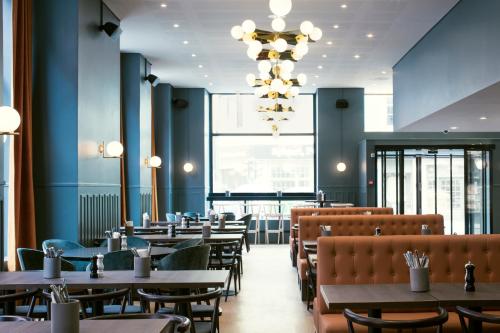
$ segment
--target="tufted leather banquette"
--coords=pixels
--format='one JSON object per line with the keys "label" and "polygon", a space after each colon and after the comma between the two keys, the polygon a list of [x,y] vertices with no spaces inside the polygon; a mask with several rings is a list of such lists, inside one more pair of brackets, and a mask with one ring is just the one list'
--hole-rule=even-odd
{"label": "tufted leather banquette", "polygon": [[[463,236],[451,235],[435,235],[427,236],[407,235],[403,236],[371,237],[367,236],[339,237],[319,237],[318,245],[317,286],[336,284],[409,283],[409,273],[402,254],[408,250],[417,250],[425,253],[429,256],[430,264],[430,282],[449,282],[464,283],[464,264],[470,260],[476,265],[475,276],[477,282],[500,282],[500,235],[467,235]],[[334,333],[346,331],[346,321],[342,314],[329,312],[320,292],[314,304],[314,318],[317,331],[321,333]],[[450,314],[450,319],[445,328],[445,332],[460,332],[459,324],[456,314]],[[405,313],[392,313],[388,317],[409,319],[417,314]],[[485,332],[493,332],[485,326]]]}
{"label": "tufted leather banquette", "polygon": [[431,234],[440,235],[444,234],[444,225],[443,216],[439,215],[351,215],[347,216],[301,216],[299,219],[299,251],[297,263],[298,272],[303,286],[305,284],[307,264],[302,242],[304,240],[315,240],[321,235],[320,225],[328,225],[332,227],[332,236],[368,236],[373,235],[377,226],[381,226],[382,235],[420,235],[422,224],[427,224],[433,233]]}

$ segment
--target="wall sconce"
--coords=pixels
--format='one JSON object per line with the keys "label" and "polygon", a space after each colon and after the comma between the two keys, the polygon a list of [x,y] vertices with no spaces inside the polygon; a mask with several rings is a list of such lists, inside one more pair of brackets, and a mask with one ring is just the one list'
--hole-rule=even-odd
{"label": "wall sconce", "polygon": [[9,106],[2,106],[0,109],[0,135],[16,135],[20,134],[15,132],[18,128],[20,126],[21,120],[20,116],[17,110]]}
{"label": "wall sconce", "polygon": [[162,161],[160,157],[156,156],[152,156],[151,158],[146,158],[144,162],[145,162],[145,166],[149,168],[161,168]]}
{"label": "wall sconce", "polygon": [[187,173],[191,173],[194,169],[194,165],[192,163],[188,162],[186,162],[183,167],[184,171]]}
{"label": "wall sconce", "polygon": [[104,158],[122,158],[122,155],[124,150],[123,146],[120,142],[116,141],[111,141],[106,145],[106,149],[103,141],[99,146],[98,151],[99,149],[99,154]]}

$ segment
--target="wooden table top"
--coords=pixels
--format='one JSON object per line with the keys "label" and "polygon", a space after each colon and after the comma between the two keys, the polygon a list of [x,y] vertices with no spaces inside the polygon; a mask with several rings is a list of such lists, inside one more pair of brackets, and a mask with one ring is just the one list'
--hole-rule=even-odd
{"label": "wooden table top", "polygon": [[330,310],[342,310],[346,308],[364,309],[368,310],[375,309],[413,308],[418,307],[454,306],[458,305],[465,306],[500,306],[500,283],[476,283],[476,292],[464,292],[464,284],[454,283],[432,283],[429,292],[411,292],[409,283],[406,284],[367,284],[345,285],[321,285],[320,290],[326,304]]}
{"label": "wooden table top", "polygon": [[91,279],[89,272],[83,272],[79,271],[71,272],[62,272],[60,279],[47,279],[43,278],[43,271],[0,272],[0,290],[47,288],[52,284],[60,284],[64,278],[68,286],[75,288],[95,288],[99,289],[110,288],[185,288],[187,289],[196,288],[223,287],[228,277],[228,271],[222,270],[198,270],[176,271],[152,271],[150,278],[134,278],[134,271],[104,271],[104,278]]}
{"label": "wooden table top", "polygon": [[[167,333],[168,321],[164,319],[136,319],[132,320],[80,320],[80,333],[94,333],[98,332],[117,333],[134,333],[138,332],[145,333]],[[51,328],[50,321],[33,321],[31,322],[0,322],[0,332],[19,333],[51,333]]]}
{"label": "wooden table top", "polygon": [[[165,234],[146,234],[142,235],[137,235],[135,236],[151,242],[171,243],[184,241],[185,240],[197,238],[202,238],[201,234],[179,234],[175,237],[171,237]],[[207,238],[203,238],[206,242],[211,242],[230,241],[241,240],[244,235],[241,233],[226,233],[220,234],[212,233],[210,237]]]}
{"label": "wooden table top", "polygon": [[[157,225],[159,226],[153,226],[149,228],[139,227],[134,227],[134,231],[147,232],[167,232],[169,227],[167,226]],[[241,225],[227,225],[223,228],[219,228],[218,225],[211,225],[212,230],[229,231],[245,231],[247,226]],[[184,227],[176,226],[176,231],[197,231],[201,232],[203,225],[201,224],[194,225],[190,225],[190,228]],[[123,231],[125,229],[122,227]]]}
{"label": "wooden table top", "polygon": [[[66,259],[85,259],[89,260],[95,255],[99,254],[99,253],[104,255],[108,253],[107,247],[87,247],[85,248],[69,249],[64,251],[62,257]],[[166,247],[154,247],[153,245],[151,252],[151,257],[162,257],[172,253],[177,250],[172,248]],[[137,249],[142,249],[141,247]]]}

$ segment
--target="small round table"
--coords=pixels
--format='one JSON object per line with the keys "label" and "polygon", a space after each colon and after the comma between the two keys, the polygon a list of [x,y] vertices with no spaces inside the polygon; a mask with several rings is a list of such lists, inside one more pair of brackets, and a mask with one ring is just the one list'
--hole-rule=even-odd
{"label": "small round table", "polygon": [[[87,247],[83,248],[80,248],[65,250],[62,256],[64,259],[75,260],[88,260],[90,261],[93,256],[99,254],[99,253],[104,255],[108,253],[107,247]],[[166,247],[152,247],[151,253],[151,257],[156,258],[160,258],[175,252],[177,250],[172,248]],[[145,248],[137,248],[140,249],[147,249]]]}

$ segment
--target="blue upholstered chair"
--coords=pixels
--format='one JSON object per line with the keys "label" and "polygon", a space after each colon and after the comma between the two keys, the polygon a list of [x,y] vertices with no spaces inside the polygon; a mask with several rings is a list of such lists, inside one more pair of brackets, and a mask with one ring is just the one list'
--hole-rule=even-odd
{"label": "blue upholstered chair", "polygon": [[186,212],[182,215],[185,217],[187,217],[191,219],[195,219],[197,215],[197,213],[195,212],[188,212],[190,211]]}
{"label": "blue upholstered chair", "polygon": [[176,215],[172,213],[168,213],[166,214],[167,222],[175,222],[176,220]]}
{"label": "blue upholstered chair", "polygon": [[[44,255],[43,251],[33,249],[25,248],[18,248],[17,252],[20,265],[22,271],[43,270],[43,265]],[[61,271],[75,271],[75,266],[71,262],[66,260],[62,258],[61,261]]]}
{"label": "blue upholstered chair", "polygon": [[189,247],[182,249],[180,249],[173,253],[165,257],[159,261],[158,266],[158,270],[206,270],[208,265],[210,252],[210,245],[201,245],[199,246]]}
{"label": "blue upholstered chair", "polygon": [[134,270],[134,256],[130,250],[126,250],[124,251],[118,251],[112,252],[105,254],[103,259],[104,265],[104,271],[123,270]]}
{"label": "blue upholstered chair", "polygon": [[[45,250],[50,247],[54,247],[56,250],[59,249],[63,250],[63,251],[81,248],[85,247],[76,242],[60,239],[49,239],[42,242],[42,248]],[[75,271],[85,271],[85,269],[88,264],[88,260],[79,260],[73,259],[69,261],[75,266]]]}
{"label": "blue upholstered chair", "polygon": [[192,239],[186,240],[175,244],[175,245],[171,247],[174,248],[178,250],[190,247],[198,246],[203,244],[204,242],[202,238],[194,238]]}

